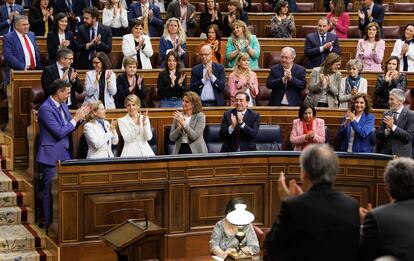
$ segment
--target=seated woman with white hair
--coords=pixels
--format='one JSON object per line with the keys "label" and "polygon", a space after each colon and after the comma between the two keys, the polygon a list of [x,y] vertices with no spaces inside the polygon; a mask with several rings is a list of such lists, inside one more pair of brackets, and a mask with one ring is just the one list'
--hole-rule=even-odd
{"label": "seated woman with white hair", "polygon": [[363,65],[361,61],[357,59],[352,59],[347,62],[346,66],[349,76],[341,78],[341,81],[339,93],[339,108],[348,108],[348,104],[352,97],[353,96],[358,93],[367,93],[367,80],[360,75],[363,70]]}

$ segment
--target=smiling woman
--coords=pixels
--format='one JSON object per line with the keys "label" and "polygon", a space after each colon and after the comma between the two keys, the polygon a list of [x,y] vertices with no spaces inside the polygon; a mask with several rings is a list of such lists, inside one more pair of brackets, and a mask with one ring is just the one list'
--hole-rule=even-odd
{"label": "smiling woman", "polygon": [[404,32],[404,34],[401,39],[400,39],[395,42],[393,50],[391,55],[396,56],[400,58],[400,71],[408,71],[413,72],[414,70],[414,24],[409,24],[405,27]]}

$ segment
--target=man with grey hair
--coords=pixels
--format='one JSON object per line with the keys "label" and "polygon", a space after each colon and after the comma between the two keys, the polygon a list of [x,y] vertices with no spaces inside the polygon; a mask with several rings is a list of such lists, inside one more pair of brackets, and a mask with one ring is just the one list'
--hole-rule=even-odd
{"label": "man with grey hair", "polygon": [[367,213],[361,230],[360,253],[362,261],[370,261],[382,256],[392,256],[396,258],[400,261],[410,261],[414,260],[414,236],[412,232],[414,229],[414,220],[413,216],[414,202],[414,160],[407,158],[399,158],[389,162],[385,170],[384,180],[386,185],[386,188],[393,201],[392,203],[378,207]]}
{"label": "man with grey hair", "polygon": [[296,56],[295,48],[289,47],[284,47],[281,51],[280,55],[281,63],[272,66],[266,84],[267,88],[272,90],[271,99],[270,97],[269,105],[278,106],[300,106],[302,102],[301,92],[306,88],[306,70],[303,66],[293,63]]}
{"label": "man with grey hair", "polygon": [[300,158],[301,172],[300,179],[306,192],[304,193],[294,180],[289,181],[289,189],[286,184],[284,174],[281,173],[279,181],[279,195],[282,200],[279,216],[266,238],[264,244],[267,260],[312,261],[326,261],[330,260],[341,261],[357,260],[359,229],[360,224],[358,205],[356,201],[333,189],[333,185],[338,169],[338,159],[333,149],[326,144],[313,144],[306,147],[302,152]]}
{"label": "man with grey hair", "polygon": [[382,142],[379,147],[378,151],[384,154],[395,155],[401,157],[412,157],[412,138],[414,131],[414,115],[408,108],[404,107],[405,95],[405,91],[398,89],[392,89],[389,94],[389,99],[388,103],[390,107],[390,110],[385,112],[379,127],[376,132],[377,139]]}

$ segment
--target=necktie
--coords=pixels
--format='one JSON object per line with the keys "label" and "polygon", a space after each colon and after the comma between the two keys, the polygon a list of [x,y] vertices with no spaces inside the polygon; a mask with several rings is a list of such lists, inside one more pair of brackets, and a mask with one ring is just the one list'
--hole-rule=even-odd
{"label": "necktie", "polygon": [[67,5],[71,13],[73,13],[73,6],[71,0],[67,0]]}
{"label": "necktie", "polygon": [[[142,23],[143,21],[143,32],[147,34],[148,34],[149,30],[148,25],[148,17],[144,17]],[[147,7],[146,5],[142,5],[142,15],[144,15],[147,11]]]}
{"label": "necktie", "polygon": [[63,109],[61,104],[59,107],[59,110],[61,114],[64,124],[65,125],[68,123]]}
{"label": "necktie", "polygon": [[399,113],[400,112],[395,111],[393,112],[394,124],[396,125],[398,119]]}
{"label": "necktie", "polygon": [[[9,32],[13,31],[13,22],[14,18],[11,22],[11,24],[9,26]],[[13,13],[14,10],[14,6],[12,5],[9,6],[10,9],[10,13]]]}
{"label": "necktie", "polygon": [[29,42],[27,35],[26,34],[24,35],[23,36],[25,43],[26,48],[29,54],[30,60],[30,66],[29,68],[33,70],[34,68],[35,70],[35,61],[33,53],[31,48]]}
{"label": "necktie", "polygon": [[321,35],[321,45],[324,45],[326,43],[325,34]]}
{"label": "necktie", "polygon": [[[61,69],[63,73],[64,74],[67,69],[62,67]],[[67,79],[63,79],[68,82],[69,82],[69,73],[66,78]]]}
{"label": "necktie", "polygon": [[11,5],[9,6],[10,10],[10,13],[13,13],[13,5]]}
{"label": "necktie", "polygon": [[[92,60],[92,57],[94,57],[96,52],[96,47],[95,45],[90,48],[89,60]],[[90,40],[94,39],[95,37],[95,28],[93,27],[91,27],[91,36]]]}
{"label": "necktie", "polygon": [[[326,50],[324,50],[321,54],[321,60],[322,58],[321,63],[325,60],[325,59],[327,55],[326,52]],[[326,42],[325,34],[322,34],[321,37],[321,46],[323,46]]]}

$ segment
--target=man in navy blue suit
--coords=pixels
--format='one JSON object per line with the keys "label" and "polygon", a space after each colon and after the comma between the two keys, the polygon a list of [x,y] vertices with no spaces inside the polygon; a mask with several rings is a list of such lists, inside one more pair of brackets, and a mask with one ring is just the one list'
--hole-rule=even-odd
{"label": "man in navy blue suit", "polygon": [[10,32],[13,31],[13,21],[15,16],[20,15],[24,15],[24,8],[20,5],[15,3],[15,0],[6,0],[5,4],[1,5],[0,8],[0,35],[4,36],[5,35]]}
{"label": "man in navy blue suit", "polygon": [[278,106],[300,106],[302,102],[301,92],[306,88],[306,69],[302,66],[295,64],[294,61],[296,54],[295,50],[290,47],[284,47],[281,51],[280,58],[281,56],[281,63],[271,67],[271,70],[266,83],[267,88],[272,90],[271,99],[270,97],[269,105]]}
{"label": "man in navy blue suit", "polygon": [[5,81],[9,83],[10,75],[10,69],[17,70],[28,70],[41,69],[40,55],[36,40],[34,33],[29,31],[29,22],[27,17],[23,15],[19,15],[14,18],[14,30],[3,37],[3,53],[6,63],[7,63],[5,75]]}
{"label": "man in navy blue suit", "polygon": [[365,29],[370,22],[376,22],[379,26],[381,30],[381,37],[384,39],[382,26],[384,21],[384,7],[381,5],[375,4],[373,0],[362,0],[362,9],[358,11],[359,21],[358,25],[359,29],[362,33],[366,30]]}
{"label": "man in navy blue suit", "polygon": [[84,0],[54,0],[53,5],[54,13],[56,14],[61,12],[66,14],[68,15],[69,29],[70,30],[76,35],[78,28],[83,20],[82,13],[83,15],[83,10],[86,6],[86,1]]}
{"label": "man in navy blue suit", "polygon": [[77,65],[77,68],[86,69],[93,69],[91,62],[93,57],[96,52],[105,52],[109,57],[112,49],[112,35],[111,31],[109,27],[98,22],[99,12],[97,8],[93,7],[88,7],[84,9],[83,19],[85,23],[80,26],[76,42],[77,48],[79,52],[79,57]]}
{"label": "man in navy blue suit", "polygon": [[140,2],[131,4],[128,15],[128,19],[130,20],[138,19],[142,20],[143,28],[145,33],[149,34],[149,36],[154,37],[160,36],[160,32],[163,27],[163,21],[161,17],[159,7],[153,4],[148,2],[148,0],[140,0]]}
{"label": "man in navy blue suit", "polygon": [[200,54],[202,63],[197,65],[192,68],[191,75],[190,89],[195,92],[200,96],[203,106],[225,106],[223,94],[225,87],[225,71],[223,65],[212,62],[212,48],[208,45],[204,45],[200,50]]}
{"label": "man in navy blue suit", "polygon": [[315,67],[319,67],[329,53],[334,52],[340,55],[341,51],[339,46],[338,37],[334,34],[328,32],[329,28],[329,21],[324,17],[318,19],[318,31],[306,35],[304,53],[308,60],[306,68],[311,69]]}
{"label": "man in navy blue suit", "polygon": [[52,213],[51,208],[52,202],[51,187],[51,183],[56,174],[56,161],[60,160],[62,161],[71,159],[71,154],[69,150],[71,141],[70,136],[77,126],[78,122],[84,119],[85,115],[89,114],[89,107],[85,106],[81,107],[72,118],[66,103],[66,101],[71,94],[71,84],[64,80],[58,79],[53,82],[51,88],[51,94],[43,103],[39,109],[38,115],[39,125],[39,146],[36,159],[40,171],[43,175],[43,207],[45,223],[45,229],[47,230],[52,221]]}

